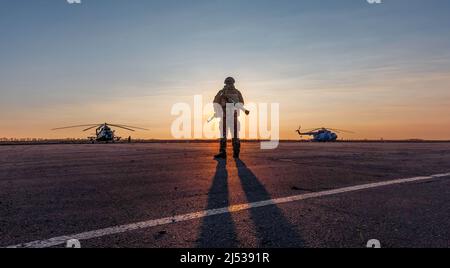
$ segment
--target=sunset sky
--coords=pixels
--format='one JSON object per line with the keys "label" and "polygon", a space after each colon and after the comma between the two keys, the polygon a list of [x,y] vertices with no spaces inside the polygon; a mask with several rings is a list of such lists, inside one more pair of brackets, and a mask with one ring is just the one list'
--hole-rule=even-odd
{"label": "sunset sky", "polygon": [[[82,4],[69,4],[64,0],[0,0],[0,137],[22,137],[51,138],[86,137],[88,133],[77,130],[56,132],[49,130],[59,126],[106,122],[135,125],[150,128],[149,132],[132,133],[133,138],[171,138],[170,127],[174,118],[170,113],[173,104],[181,102],[193,103],[193,95],[202,95],[206,104],[222,87],[225,76],[234,76],[247,102],[280,103],[281,138],[287,139],[298,138],[294,131],[301,124],[305,128],[328,127],[352,130],[356,133],[344,138],[391,139],[450,139],[450,0],[383,0],[383,4],[370,4],[365,0],[153,0],[82,0]],[[128,136],[129,132],[117,130],[119,135]]]}

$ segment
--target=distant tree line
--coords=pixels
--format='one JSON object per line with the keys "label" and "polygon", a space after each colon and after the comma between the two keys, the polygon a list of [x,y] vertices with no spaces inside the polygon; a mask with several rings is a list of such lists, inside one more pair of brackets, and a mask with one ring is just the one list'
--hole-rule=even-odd
{"label": "distant tree line", "polygon": [[36,138],[10,138],[2,137],[1,139],[0,137],[0,142],[36,142],[55,141],[79,141],[84,140],[86,139],[74,138],[58,139],[54,139]]}

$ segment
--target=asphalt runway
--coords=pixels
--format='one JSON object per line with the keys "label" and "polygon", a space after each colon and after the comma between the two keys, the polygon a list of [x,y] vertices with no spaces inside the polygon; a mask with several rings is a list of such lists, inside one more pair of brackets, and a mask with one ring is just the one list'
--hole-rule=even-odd
{"label": "asphalt runway", "polygon": [[149,247],[153,248],[180,247],[351,247],[362,248],[371,239],[378,239],[384,247],[450,247],[450,143],[281,143],[277,150],[260,150],[257,143],[244,143],[241,160],[214,161],[211,156],[218,150],[216,143],[150,143],[146,144],[96,144],[0,146],[0,247],[17,246],[61,247],[68,238],[80,238],[81,247]]}

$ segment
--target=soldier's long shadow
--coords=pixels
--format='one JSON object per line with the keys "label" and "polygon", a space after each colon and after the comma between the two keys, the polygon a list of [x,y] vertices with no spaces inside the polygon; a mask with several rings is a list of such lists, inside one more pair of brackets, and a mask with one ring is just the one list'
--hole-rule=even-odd
{"label": "soldier's long shadow", "polygon": [[[226,213],[204,218],[203,219],[200,236],[197,244],[199,248],[232,248],[237,246],[237,238],[235,226],[230,213]],[[211,187],[209,191],[208,198],[207,210],[227,207],[230,205],[229,201],[228,178],[228,172],[226,166],[226,160],[217,160],[216,170]]]}
{"label": "soldier's long shadow", "polygon": [[[302,247],[304,242],[293,226],[289,222],[285,217],[280,209],[275,205],[258,208],[251,208],[250,213],[255,226],[257,235],[260,242],[260,247]],[[261,201],[270,200],[271,196],[270,195],[253,172],[249,169],[243,161],[237,159],[236,162],[239,177],[248,202],[251,203]]]}

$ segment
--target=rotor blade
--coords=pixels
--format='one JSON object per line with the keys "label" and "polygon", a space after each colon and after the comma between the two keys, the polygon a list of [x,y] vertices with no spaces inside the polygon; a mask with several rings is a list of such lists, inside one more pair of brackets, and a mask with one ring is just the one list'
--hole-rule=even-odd
{"label": "rotor blade", "polygon": [[83,130],[84,132],[97,127],[100,125],[94,125],[96,126],[92,126],[88,128]]}
{"label": "rotor blade", "polygon": [[131,129],[135,129],[144,130],[148,131],[148,129],[138,127],[123,125],[119,125],[109,124],[107,125],[113,126],[125,128]]}
{"label": "rotor blade", "polygon": [[354,134],[355,132],[350,131],[346,130],[334,129],[331,128],[329,129],[335,131],[340,132]]}
{"label": "rotor blade", "polygon": [[303,130],[306,132],[310,132],[322,129],[323,128],[315,128],[311,129]]}
{"label": "rotor blade", "polygon": [[57,128],[51,129],[54,130],[59,130],[66,129],[75,128],[84,127],[88,127],[97,126],[101,124],[88,124],[86,125],[82,125],[72,126]]}
{"label": "rotor blade", "polygon": [[124,129],[131,131],[133,131],[134,133],[135,130],[129,128],[116,125],[108,124],[108,126],[112,126]]}
{"label": "rotor blade", "polygon": [[118,125],[118,126],[130,128],[135,129],[149,131],[149,129],[139,127],[124,125]]}

